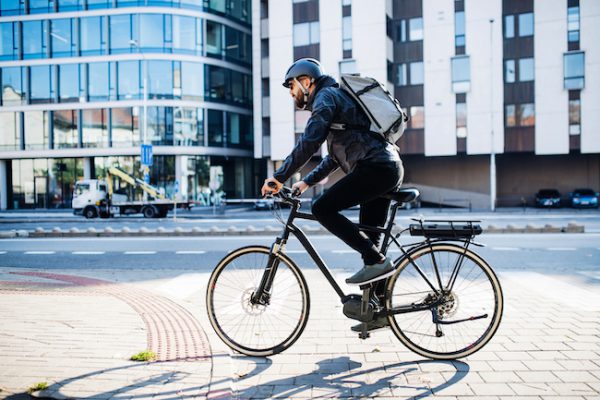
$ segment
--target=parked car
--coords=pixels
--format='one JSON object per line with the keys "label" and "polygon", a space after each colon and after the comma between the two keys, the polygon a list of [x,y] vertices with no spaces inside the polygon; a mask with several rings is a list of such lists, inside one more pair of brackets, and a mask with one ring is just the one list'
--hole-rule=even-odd
{"label": "parked car", "polygon": [[555,189],[540,189],[535,196],[535,207],[561,207],[561,195],[559,191]]}
{"label": "parked car", "polygon": [[599,194],[588,188],[579,188],[570,193],[569,194],[570,201],[573,208],[598,208],[599,204],[598,200]]}
{"label": "parked car", "polygon": [[257,210],[271,210],[273,207],[274,202],[273,199],[257,199],[257,200],[254,204],[254,209]]}

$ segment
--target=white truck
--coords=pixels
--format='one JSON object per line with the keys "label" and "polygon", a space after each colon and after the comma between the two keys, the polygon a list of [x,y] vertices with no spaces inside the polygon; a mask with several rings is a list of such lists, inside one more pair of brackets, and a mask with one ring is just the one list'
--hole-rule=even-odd
{"label": "white truck", "polygon": [[[167,198],[159,189],[127,173],[116,167],[109,167],[106,180],[89,179],[76,182],[73,195],[72,206],[75,215],[82,215],[87,218],[108,218],[118,215],[128,215],[142,213],[145,218],[165,218],[168,212],[176,207],[190,209],[192,205],[188,202],[176,202]],[[120,181],[129,185],[134,189],[140,189],[145,193],[144,199],[136,200],[131,196],[113,192],[113,177],[117,177]]]}

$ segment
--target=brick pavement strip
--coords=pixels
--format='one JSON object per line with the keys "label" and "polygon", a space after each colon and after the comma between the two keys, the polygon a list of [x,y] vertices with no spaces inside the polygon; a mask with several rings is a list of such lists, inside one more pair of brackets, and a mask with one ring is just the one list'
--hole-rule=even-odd
{"label": "brick pavement strip", "polygon": [[[369,340],[361,341],[349,328],[355,323],[343,317],[338,299],[317,270],[303,270],[309,283],[312,303],[311,316],[303,336],[283,354],[264,359],[233,355],[210,328],[203,304],[207,274],[197,277],[198,290],[179,292],[175,286],[188,271],[116,271],[120,281],[132,281],[128,285],[138,297],[131,299],[97,291],[86,294],[65,285],[44,286],[44,274],[25,278],[39,283],[25,288],[13,284],[0,287],[0,366],[15,365],[15,368],[0,368],[0,387],[20,392],[36,382],[47,380],[53,384],[47,394],[57,398],[78,394],[96,398],[206,398],[208,378],[212,378],[210,398],[288,398],[293,399],[370,397],[404,399],[415,397],[441,400],[596,399],[600,397],[600,358],[597,347],[600,339],[600,312],[596,309],[574,308],[572,304],[586,304],[585,295],[596,288],[587,285],[586,291],[569,293],[567,303],[540,288],[531,289],[540,282],[524,280],[507,272],[500,275],[506,299],[506,309],[501,327],[489,346],[467,359],[450,362],[425,360],[407,350],[389,330],[375,332]],[[212,363],[201,360],[142,363],[127,362],[127,357],[155,342],[154,334],[174,334],[173,330],[192,331],[206,329],[206,339],[212,351]],[[191,336],[170,336],[169,346],[160,347],[164,357],[176,358],[196,351]],[[157,297],[162,301],[145,310],[161,320],[139,315],[143,302]],[[116,276],[113,271],[77,271],[100,280]],[[187,325],[167,317],[169,307],[177,308],[176,319],[188,318]],[[552,278],[546,277],[542,283],[548,284]]]}

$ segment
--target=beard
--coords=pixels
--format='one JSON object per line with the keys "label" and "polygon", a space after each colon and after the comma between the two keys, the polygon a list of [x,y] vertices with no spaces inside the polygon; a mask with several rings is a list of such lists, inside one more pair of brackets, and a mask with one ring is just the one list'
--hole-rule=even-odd
{"label": "beard", "polygon": [[304,100],[304,95],[300,90],[296,92],[293,97],[296,108],[300,109],[301,110],[305,109],[306,104]]}

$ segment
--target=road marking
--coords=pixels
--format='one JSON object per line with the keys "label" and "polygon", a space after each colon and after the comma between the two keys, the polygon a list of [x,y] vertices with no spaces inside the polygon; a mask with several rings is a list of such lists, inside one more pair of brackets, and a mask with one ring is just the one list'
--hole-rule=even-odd
{"label": "road marking", "polygon": [[25,254],[36,255],[42,255],[55,254],[55,251],[27,251],[23,253]]}
{"label": "road marking", "polygon": [[106,253],[103,251],[74,251],[70,254],[77,255],[101,255]]}
{"label": "road marking", "polygon": [[207,252],[205,251],[177,251],[174,253],[179,254],[204,254]]}
{"label": "road marking", "polygon": [[295,254],[300,254],[307,253],[307,251],[305,250],[286,250],[285,253],[292,254],[297,253]]}
{"label": "road marking", "polygon": [[357,251],[353,250],[332,250],[332,253],[339,254],[345,254],[354,253]]}
{"label": "road marking", "polygon": [[123,253],[129,255],[141,255],[156,254],[156,251],[127,251]]}
{"label": "road marking", "polygon": [[8,252],[6,251],[0,251],[0,254],[5,254]]}
{"label": "road marking", "polygon": [[503,251],[516,251],[520,250],[520,248],[514,247],[492,247],[492,250]]}
{"label": "road marking", "polygon": [[551,248],[547,248],[547,250],[552,251],[573,251],[577,250],[576,248],[558,247],[553,247]]}

